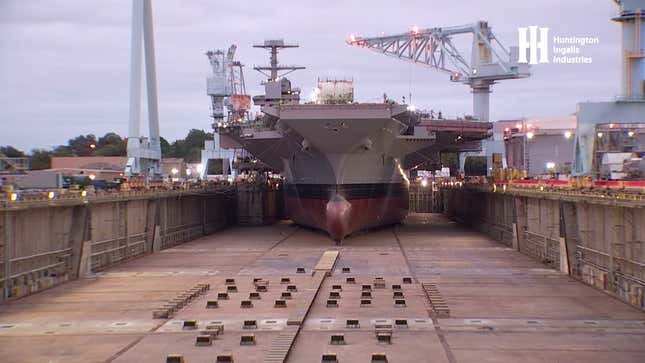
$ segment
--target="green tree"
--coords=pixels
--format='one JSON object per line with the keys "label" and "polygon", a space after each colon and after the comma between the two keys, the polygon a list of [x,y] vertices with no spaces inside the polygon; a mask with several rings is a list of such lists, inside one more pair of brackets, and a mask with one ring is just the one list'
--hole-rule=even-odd
{"label": "green tree", "polygon": [[182,156],[186,162],[198,162],[201,157],[201,149],[203,149],[205,140],[213,140],[213,133],[209,133],[202,130],[191,129],[188,134],[184,140],[182,147]]}
{"label": "green tree", "polygon": [[33,149],[30,156],[30,164],[32,170],[38,170],[47,169],[51,168],[51,161],[52,151],[41,149]]}
{"label": "green tree", "polygon": [[459,172],[459,156],[457,152],[442,152],[440,156],[441,163],[443,167],[449,167],[451,176],[457,176]]}
{"label": "green tree", "polygon": [[170,148],[170,144],[165,138],[161,137],[160,138],[160,145],[162,156],[163,157],[169,157]]}
{"label": "green tree", "polygon": [[56,146],[53,150],[52,156],[74,156],[74,152],[72,148],[70,146],[66,145],[58,145],[60,146]]}
{"label": "green tree", "polygon": [[102,156],[127,156],[127,148],[126,141],[117,134],[113,132],[110,132],[99,138],[93,155]]}
{"label": "green tree", "polygon": [[73,155],[80,156],[88,156],[92,154],[93,150],[89,145],[96,145],[97,141],[95,135],[91,134],[86,135],[81,135],[68,141],[68,146],[71,148]]}
{"label": "green tree", "polygon": [[465,161],[464,166],[464,172],[466,176],[483,176],[487,175],[487,160],[486,156],[468,156]]}

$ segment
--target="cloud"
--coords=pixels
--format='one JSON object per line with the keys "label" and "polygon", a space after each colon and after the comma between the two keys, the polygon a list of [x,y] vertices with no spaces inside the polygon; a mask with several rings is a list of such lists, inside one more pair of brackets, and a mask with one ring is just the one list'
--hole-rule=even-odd
{"label": "cloud", "polygon": [[[360,49],[349,47],[343,43],[349,34],[372,35],[406,32],[413,26],[426,27],[459,25],[485,18],[506,46],[517,43],[517,27],[531,25],[551,27],[551,34],[599,36],[601,45],[586,48],[595,61],[590,65],[550,65],[534,67],[531,79],[503,81],[493,87],[490,112],[493,119],[507,119],[529,115],[574,113],[576,102],[615,95],[619,88],[619,26],[609,21],[616,11],[609,0],[590,7],[587,0],[514,2],[505,0],[475,1],[452,1],[448,7],[444,1],[405,1],[395,4],[390,1],[261,1],[242,0],[230,2],[153,0],[154,12],[161,134],[169,140],[183,137],[190,128],[210,128],[209,101],[205,93],[205,80],[210,70],[204,51],[215,48],[226,48],[232,43],[238,44],[238,58],[244,63],[247,88],[251,94],[260,94],[262,76],[252,70],[252,65],[268,63],[267,53],[250,45],[275,36],[299,43],[302,48],[282,51],[280,62],[305,65],[308,69],[293,73],[290,79],[306,93],[313,87],[317,77],[346,77],[355,79],[357,96],[363,101],[377,101],[385,93],[397,100],[412,93],[413,102],[420,106],[441,110],[447,115],[461,115],[472,112],[471,94],[467,86],[449,82],[446,75]],[[24,149],[57,145],[80,133],[102,134],[112,130],[125,135],[128,123],[130,22],[131,2],[127,0],[100,1],[96,0],[3,0],[0,4],[0,82],[0,128],[0,145],[12,144]]]}

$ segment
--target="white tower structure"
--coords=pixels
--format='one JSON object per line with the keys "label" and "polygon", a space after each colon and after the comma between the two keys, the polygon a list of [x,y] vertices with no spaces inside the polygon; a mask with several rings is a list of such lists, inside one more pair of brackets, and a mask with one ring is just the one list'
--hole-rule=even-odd
{"label": "white tower structure", "polygon": [[[160,164],[161,156],[157,96],[154,39],[151,0],[133,0],[132,17],[131,50],[130,95],[129,129],[127,147],[127,153],[128,159],[125,172],[127,177],[143,177],[147,179],[157,179],[161,177],[161,169]],[[141,132],[141,100],[142,66],[142,53],[145,57],[145,65],[148,124],[148,137],[142,137]]]}
{"label": "white tower structure", "polygon": [[603,124],[645,124],[645,32],[643,27],[645,20],[645,0],[613,0],[618,8],[618,16],[612,19],[621,25],[622,45],[621,51],[622,77],[621,81],[622,93],[616,100],[607,102],[582,102],[577,105],[577,128],[574,140],[574,158],[572,166],[572,174],[579,176],[595,174],[594,166],[595,146],[602,134],[595,133],[596,125]]}

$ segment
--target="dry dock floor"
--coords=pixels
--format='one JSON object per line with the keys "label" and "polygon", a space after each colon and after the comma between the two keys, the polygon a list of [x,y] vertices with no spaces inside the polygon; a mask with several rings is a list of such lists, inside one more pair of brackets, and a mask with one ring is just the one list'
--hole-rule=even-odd
{"label": "dry dock floor", "polygon": [[[341,251],[333,271],[322,285],[288,357],[288,362],[321,362],[322,353],[335,353],[339,363],[371,362],[373,353],[385,353],[389,363],[421,362],[645,362],[645,314],[593,288],[586,286],[482,235],[455,224],[440,215],[411,215],[404,225],[357,235],[338,247],[323,234],[284,223],[266,227],[232,228],[123,264],[84,279],[78,280],[0,306],[0,362],[84,362],[165,362],[168,354],[182,354],[186,363],[215,362],[218,355],[232,354],[235,363],[263,362],[273,340],[285,328],[287,319],[297,308],[299,296],[311,286],[312,270],[325,250]],[[184,307],[170,319],[152,319],[152,310],[198,283],[210,283],[210,290]],[[433,283],[450,310],[448,317],[435,316],[421,284]],[[205,324],[222,323],[225,331],[209,346],[195,346],[195,339]],[[269,280],[268,290],[249,308],[241,308],[239,303],[254,291],[253,278]],[[205,309],[206,301],[216,299],[218,292],[226,291],[225,278],[234,278],[238,290],[215,309]],[[287,278],[298,287],[284,309],[273,306],[286,287],[281,278]],[[371,288],[371,306],[361,306],[362,284],[373,284],[375,277],[383,277],[385,288]],[[375,325],[392,325],[391,344],[376,341]],[[333,285],[341,285],[338,307],[326,307]],[[406,307],[395,307],[393,285],[400,285]],[[255,334],[256,345],[240,345],[240,335]],[[330,345],[331,334],[344,334],[346,345]],[[197,330],[182,329],[183,320],[197,320]],[[257,329],[242,329],[244,320],[256,320]],[[358,320],[360,327],[346,327],[347,320]],[[296,273],[297,267],[305,267],[305,273]],[[412,283],[404,283],[403,277],[412,277]],[[347,277],[355,278],[356,284],[347,283]],[[407,326],[394,324],[405,319]]]}

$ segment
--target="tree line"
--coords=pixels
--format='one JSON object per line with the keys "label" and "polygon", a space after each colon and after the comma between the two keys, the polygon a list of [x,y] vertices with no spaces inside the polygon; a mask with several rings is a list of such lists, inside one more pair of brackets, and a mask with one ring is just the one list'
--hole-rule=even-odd
{"label": "tree line", "polygon": [[[8,157],[29,157],[31,170],[39,170],[51,168],[51,157],[56,156],[127,156],[127,139],[113,132],[109,132],[98,138],[94,134],[80,135],[68,140],[67,144],[57,146],[51,149],[36,148],[27,153],[10,145],[0,147],[0,152]],[[213,133],[195,129],[191,129],[185,138],[176,140],[170,143],[162,137],[160,139],[162,158],[182,158],[188,162],[199,162],[201,155],[201,150],[204,145],[204,141],[213,139]]]}

